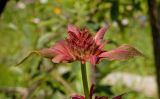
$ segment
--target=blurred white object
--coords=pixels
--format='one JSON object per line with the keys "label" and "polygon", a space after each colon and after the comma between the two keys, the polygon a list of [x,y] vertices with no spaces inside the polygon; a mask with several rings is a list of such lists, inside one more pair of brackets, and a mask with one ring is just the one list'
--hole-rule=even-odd
{"label": "blurred white object", "polygon": [[13,23],[9,23],[8,26],[10,28],[14,30],[17,30],[17,26]]}
{"label": "blurred white object", "polygon": [[112,24],[112,26],[117,27],[118,27],[118,23],[115,21],[113,21]]}
{"label": "blurred white object", "polygon": [[127,24],[128,26],[129,20],[125,18],[126,19],[122,19],[121,21],[122,25],[126,26]]}
{"label": "blurred white object", "polygon": [[26,7],[26,5],[22,2],[18,2],[16,5],[17,8],[20,9],[25,9]]}
{"label": "blurred white object", "polygon": [[40,0],[40,3],[43,4],[47,3],[49,1],[47,0]]}
{"label": "blurred white object", "polygon": [[154,76],[144,76],[143,78],[143,76],[127,73],[119,72],[116,72],[112,73],[107,76],[102,80],[102,84],[106,84],[113,85],[119,84],[119,83],[124,85],[129,88],[130,88],[135,91],[140,92],[144,94],[149,97],[156,97],[157,95],[157,89],[156,80]]}
{"label": "blurred white object", "polygon": [[36,24],[40,23],[41,19],[40,21],[40,18],[35,18],[31,21]]}

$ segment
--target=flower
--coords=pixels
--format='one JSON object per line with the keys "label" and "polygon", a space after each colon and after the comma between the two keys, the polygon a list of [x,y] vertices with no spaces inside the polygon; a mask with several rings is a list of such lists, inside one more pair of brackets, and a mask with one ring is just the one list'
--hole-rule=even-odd
{"label": "flower", "polygon": [[[75,94],[76,95],[72,95],[71,98],[72,99],[85,99],[85,96],[83,96]],[[92,85],[90,89],[90,99],[93,99],[93,93],[94,89],[94,85]],[[109,99],[109,97],[105,96],[95,96],[95,98],[94,99]],[[111,99],[122,99],[122,96],[125,94],[121,94],[121,95],[116,96]]]}
{"label": "flower", "polygon": [[57,14],[57,15],[61,14],[62,10],[61,12],[61,8],[57,7],[53,8],[53,13]]}
{"label": "flower", "polygon": [[141,53],[137,50],[129,45],[125,44],[121,45],[121,46],[110,51],[106,51],[102,48],[106,45],[107,41],[104,41],[103,38],[105,33],[109,26],[107,25],[106,25],[100,29],[99,30],[94,37],[93,37],[87,28],[84,28],[81,30],[75,26],[73,25],[68,25],[68,37],[65,39],[58,42],[52,47],[48,48],[44,48],[39,51],[39,54],[45,57],[50,58],[51,58],[54,63],[69,62],[75,61],[77,60],[84,64],[87,60],[88,61],[93,65],[97,64],[101,59],[105,58],[109,60],[123,60],[134,57],[135,56],[141,55]]}

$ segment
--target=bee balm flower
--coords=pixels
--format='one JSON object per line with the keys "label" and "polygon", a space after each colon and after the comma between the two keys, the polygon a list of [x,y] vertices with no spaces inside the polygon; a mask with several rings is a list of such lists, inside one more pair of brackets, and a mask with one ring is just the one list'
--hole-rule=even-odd
{"label": "bee balm flower", "polygon": [[93,65],[97,64],[102,58],[105,58],[109,60],[122,60],[126,59],[139,55],[141,55],[141,53],[134,48],[126,44],[123,45],[117,48],[110,51],[107,51],[103,50],[103,46],[104,47],[106,43],[103,39],[105,33],[108,28],[108,26],[105,26],[100,29],[96,34],[95,36],[92,36],[88,29],[86,28],[84,28],[81,30],[75,26],[73,25],[68,25],[68,36],[67,38],[56,43],[53,47],[47,48],[45,48],[39,51],[40,54],[45,57],[51,58],[54,63],[69,62],[75,61],[77,60],[83,62],[81,63],[86,63],[84,62],[88,61]]}

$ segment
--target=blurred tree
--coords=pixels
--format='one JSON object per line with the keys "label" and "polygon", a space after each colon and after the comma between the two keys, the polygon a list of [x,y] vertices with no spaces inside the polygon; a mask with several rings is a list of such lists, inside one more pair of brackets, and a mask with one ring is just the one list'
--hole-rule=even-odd
{"label": "blurred tree", "polygon": [[157,76],[158,89],[159,93],[158,91],[159,95],[159,99],[160,99],[160,23],[158,23],[158,17],[159,19],[158,14],[157,4],[156,0],[148,0],[149,13],[150,17],[150,22],[152,30],[153,45],[154,49],[154,53],[155,61]]}
{"label": "blurred tree", "polygon": [[0,0],[0,16],[3,11],[8,1],[9,0]]}

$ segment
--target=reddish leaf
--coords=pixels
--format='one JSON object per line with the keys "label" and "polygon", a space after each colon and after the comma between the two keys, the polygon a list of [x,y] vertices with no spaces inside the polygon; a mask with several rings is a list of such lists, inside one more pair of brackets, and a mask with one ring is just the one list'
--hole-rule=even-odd
{"label": "reddish leaf", "polygon": [[90,89],[90,99],[92,99],[93,94],[94,90],[94,86],[95,86],[93,83]]}
{"label": "reddish leaf", "polygon": [[42,56],[48,58],[53,58],[55,56],[55,52],[54,51],[52,48],[44,48],[38,51],[38,53]]}
{"label": "reddish leaf", "polygon": [[71,96],[71,99],[85,99],[85,97],[80,95],[75,95]]}
{"label": "reddish leaf", "polygon": [[108,97],[104,96],[96,96],[95,99],[108,99]]}
{"label": "reddish leaf", "polygon": [[117,48],[107,52],[102,52],[104,53],[100,54],[100,57],[105,58],[107,58],[109,60],[123,60],[137,56],[143,55],[138,51],[138,50],[126,44],[123,45]]}
{"label": "reddish leaf", "polygon": [[125,94],[121,94],[121,95],[113,97],[112,99],[122,99],[122,96]]}

